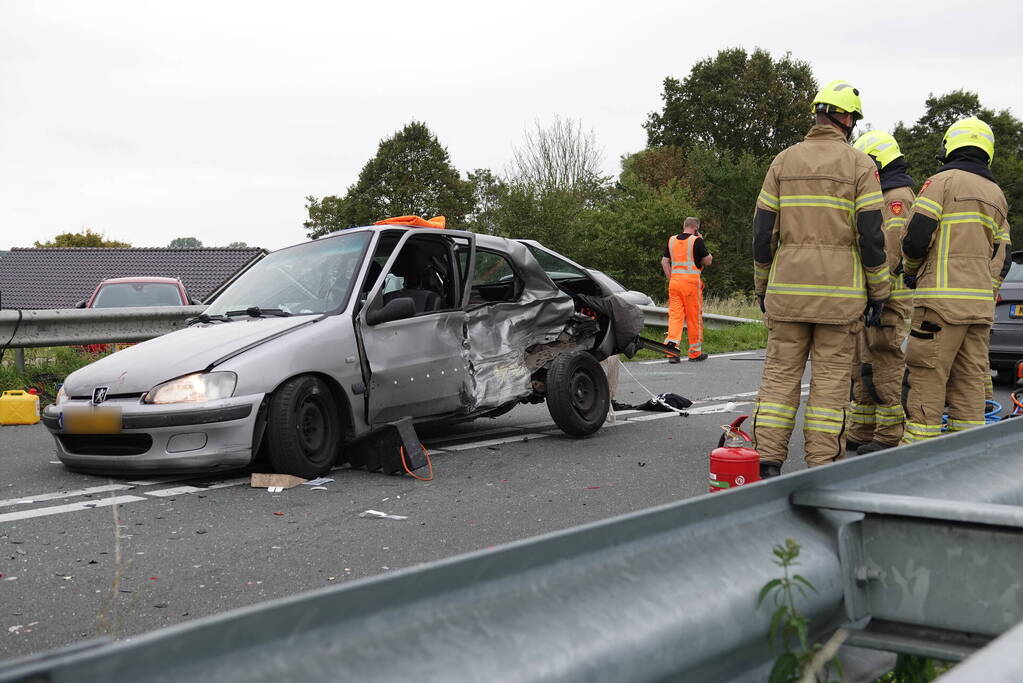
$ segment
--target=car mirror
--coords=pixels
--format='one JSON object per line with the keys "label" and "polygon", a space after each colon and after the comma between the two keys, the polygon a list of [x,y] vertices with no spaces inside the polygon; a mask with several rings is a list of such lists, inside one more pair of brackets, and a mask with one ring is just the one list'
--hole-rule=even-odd
{"label": "car mirror", "polygon": [[86,308],[87,302],[86,300],[81,300],[74,305],[74,307],[78,309],[82,309]]}
{"label": "car mirror", "polygon": [[397,297],[379,307],[374,307],[366,313],[366,320],[368,324],[373,325],[412,317],[416,314],[415,304],[412,298],[408,297]]}
{"label": "car mirror", "polygon": [[190,298],[189,301],[190,305],[196,306],[201,305],[202,305],[202,302],[193,298]]}

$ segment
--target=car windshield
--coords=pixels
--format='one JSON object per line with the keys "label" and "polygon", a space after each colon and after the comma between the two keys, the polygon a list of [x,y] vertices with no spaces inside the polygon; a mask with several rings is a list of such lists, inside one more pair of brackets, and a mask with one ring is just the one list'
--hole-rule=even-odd
{"label": "car windshield", "polygon": [[139,282],[135,283],[110,283],[102,286],[92,304],[92,308],[137,307],[150,306],[182,306],[183,302],[177,285],[169,283],[150,283]]}
{"label": "car windshield", "polygon": [[370,233],[361,231],[323,239],[288,248],[269,254],[246,271],[219,296],[206,311],[206,315],[222,315],[230,311],[244,310],[254,307],[265,310],[279,309],[293,315],[325,313],[336,310],[346,304],[354,279],[363,260]]}

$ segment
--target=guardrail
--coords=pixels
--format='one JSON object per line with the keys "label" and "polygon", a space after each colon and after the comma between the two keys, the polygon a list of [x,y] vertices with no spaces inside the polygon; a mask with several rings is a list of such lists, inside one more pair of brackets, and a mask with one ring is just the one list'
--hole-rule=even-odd
{"label": "guardrail", "polygon": [[559,532],[191,622],[119,642],[40,655],[0,667],[0,682],[87,680],[186,682],[363,680],[470,681],[765,681],[774,656],[765,641],[773,606],[756,609],[759,588],[782,572],[772,561],[772,547],[791,537],[801,545],[798,572],[816,587],[797,603],[809,622],[811,640],[823,641],[839,626],[849,629],[851,645],[959,660],[974,653],[965,669],[983,671],[986,681],[1018,680],[1018,628],[992,648],[984,647],[1023,619],[1018,572],[1023,560],[1023,418],[1000,423]]}
{"label": "guardrail", "polygon": [[185,326],[185,322],[205,310],[205,306],[180,306],[176,307],[143,307],[86,309],[0,310],[0,347],[17,349],[15,360],[18,371],[24,372],[24,356],[20,349],[29,348],[115,342],[138,342],[153,338]]}
{"label": "guardrail", "polygon": [[[747,323],[762,323],[762,320],[707,313],[702,315],[704,326],[709,329],[719,329]],[[653,327],[668,328],[668,309],[663,307],[638,305],[643,314],[645,325]]]}

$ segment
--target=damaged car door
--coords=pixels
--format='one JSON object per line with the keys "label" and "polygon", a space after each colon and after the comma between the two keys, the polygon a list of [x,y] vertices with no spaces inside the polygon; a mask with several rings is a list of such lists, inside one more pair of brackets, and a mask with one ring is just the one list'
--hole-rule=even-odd
{"label": "damaged car door", "polygon": [[[467,356],[465,314],[463,307],[464,282],[456,266],[453,243],[447,236],[426,231],[410,231],[403,235],[391,252],[358,317],[367,393],[366,421],[371,424],[390,422],[406,416],[416,418],[467,412],[471,401],[472,383]],[[379,263],[389,247],[384,239],[379,241],[374,259]]]}

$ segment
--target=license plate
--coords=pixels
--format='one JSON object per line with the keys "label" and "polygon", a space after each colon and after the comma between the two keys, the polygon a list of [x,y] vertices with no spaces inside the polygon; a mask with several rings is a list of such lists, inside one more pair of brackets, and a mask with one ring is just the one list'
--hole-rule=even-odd
{"label": "license plate", "polygon": [[1012,304],[1010,310],[1010,317],[1015,318],[1023,318],[1023,304]]}
{"label": "license plate", "polygon": [[122,412],[119,406],[68,406],[63,409],[61,417],[63,433],[72,434],[116,434],[122,431]]}

